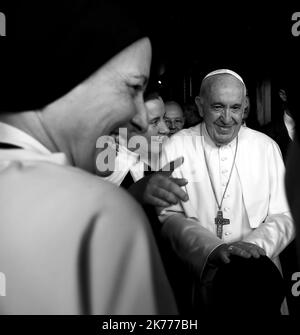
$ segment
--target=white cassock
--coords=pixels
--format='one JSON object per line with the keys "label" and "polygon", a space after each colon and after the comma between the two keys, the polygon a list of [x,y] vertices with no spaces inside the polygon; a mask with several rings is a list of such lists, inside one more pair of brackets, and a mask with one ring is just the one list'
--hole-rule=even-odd
{"label": "white cassock", "polygon": [[0,149],[0,272],[5,275],[6,287],[5,296],[0,296],[0,314],[79,314],[83,313],[100,314],[172,314],[178,312],[148,223],[140,206],[123,191],[82,170],[70,166],[64,154],[60,153],[53,154],[32,137],[13,127],[0,123],[0,141],[20,146],[24,149]]}
{"label": "white cassock", "polygon": [[[285,168],[278,145],[270,137],[246,127],[241,127],[238,136],[238,146],[236,158],[231,178],[222,205],[222,209],[224,218],[230,219],[230,224],[223,226],[223,235],[222,240],[216,236],[216,229],[215,220],[218,209],[208,173],[209,168],[219,204],[228,180],[234,157],[236,139],[227,145],[217,147],[208,135],[205,124],[201,124],[191,128],[183,130],[171,137],[164,147],[163,151],[162,166],[180,156],[184,156],[184,163],[173,172],[172,177],[185,178],[189,181],[185,188],[190,200],[165,209],[161,214],[160,218],[162,222],[171,221],[171,216],[181,213],[188,219],[195,221],[199,224],[198,239],[198,255],[202,255],[198,260],[201,274],[209,254],[219,245],[240,240],[256,244],[265,250],[267,255],[279,266],[278,254],[290,243],[294,236],[294,228],[285,194],[284,179]],[[204,149],[206,153],[208,168],[205,164]]]}

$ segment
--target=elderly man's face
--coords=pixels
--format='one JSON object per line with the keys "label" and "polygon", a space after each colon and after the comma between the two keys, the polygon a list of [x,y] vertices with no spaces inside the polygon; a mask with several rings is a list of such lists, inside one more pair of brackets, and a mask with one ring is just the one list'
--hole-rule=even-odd
{"label": "elderly man's face", "polygon": [[184,124],[184,118],[182,109],[176,104],[170,103],[165,105],[165,114],[164,118],[167,125],[170,131],[170,135],[172,135],[179,131],[183,128]]}
{"label": "elderly man's face", "polygon": [[164,120],[165,108],[163,101],[159,99],[151,100],[146,102],[146,105],[148,112],[149,125],[146,134],[145,132],[145,137],[147,140],[150,151],[157,154],[161,151],[163,142],[167,139],[167,135],[169,134],[169,130]]}
{"label": "elderly man's face", "polygon": [[203,97],[198,100],[197,104],[200,110],[200,114],[204,119],[208,133],[216,145],[225,145],[231,142],[237,135],[241,126],[242,122],[245,105],[245,93],[243,84],[232,75],[223,74],[225,75],[216,75],[208,78],[209,82]]}

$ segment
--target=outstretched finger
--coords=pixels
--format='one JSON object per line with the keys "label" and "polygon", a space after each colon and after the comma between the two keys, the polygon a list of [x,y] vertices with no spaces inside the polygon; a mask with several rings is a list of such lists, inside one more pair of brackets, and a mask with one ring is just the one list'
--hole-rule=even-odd
{"label": "outstretched finger", "polygon": [[169,179],[173,181],[179,186],[184,186],[188,184],[188,180],[184,178],[171,178]]}
{"label": "outstretched finger", "polygon": [[158,171],[162,173],[165,175],[170,176],[175,169],[182,165],[184,161],[184,157],[180,157],[166,164],[163,168]]}

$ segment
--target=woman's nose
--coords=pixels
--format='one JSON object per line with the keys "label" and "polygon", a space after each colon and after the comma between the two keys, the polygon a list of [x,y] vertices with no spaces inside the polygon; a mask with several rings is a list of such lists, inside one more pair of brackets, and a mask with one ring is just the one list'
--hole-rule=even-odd
{"label": "woman's nose", "polygon": [[147,110],[144,104],[138,108],[138,111],[136,115],[132,118],[131,123],[135,128],[137,132],[143,133],[147,131],[149,123]]}

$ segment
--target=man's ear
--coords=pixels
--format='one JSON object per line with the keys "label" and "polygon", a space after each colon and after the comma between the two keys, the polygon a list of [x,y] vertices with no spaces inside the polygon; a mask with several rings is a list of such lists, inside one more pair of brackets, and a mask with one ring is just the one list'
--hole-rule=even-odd
{"label": "man's ear", "polygon": [[242,115],[242,119],[246,119],[248,116],[249,112],[250,104],[248,96],[246,96],[244,101]]}
{"label": "man's ear", "polygon": [[195,98],[195,102],[197,106],[198,110],[199,113],[201,117],[204,117],[203,103],[203,99],[199,96],[196,96]]}

